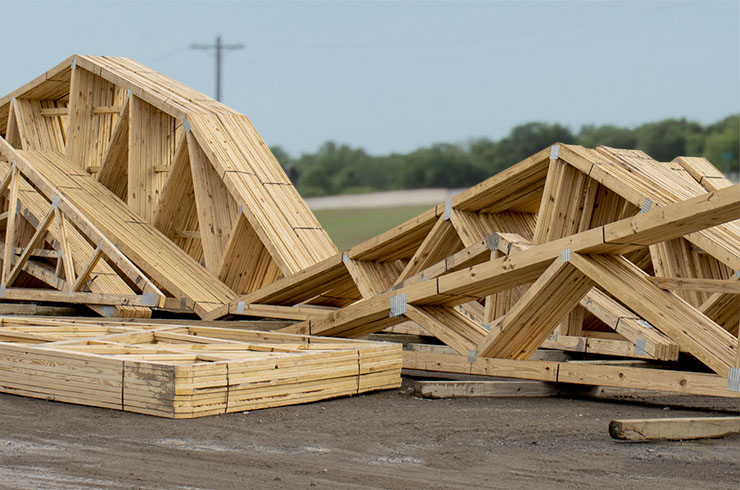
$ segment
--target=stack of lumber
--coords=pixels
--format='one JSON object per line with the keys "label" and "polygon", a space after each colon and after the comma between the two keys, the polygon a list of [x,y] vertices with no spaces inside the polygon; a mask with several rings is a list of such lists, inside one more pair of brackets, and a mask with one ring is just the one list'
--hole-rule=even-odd
{"label": "stack of lumber", "polygon": [[42,319],[30,317],[0,317],[0,392],[174,418],[189,418],[308,402],[401,386],[401,345],[203,326],[100,320]]}
{"label": "stack of lumber", "polygon": [[[245,116],[140,64],[124,58],[74,56],[0,101],[0,260],[0,301],[85,305],[101,316],[146,319],[158,310],[195,316],[206,322],[237,317],[264,317],[297,321],[282,328],[284,334],[357,338],[389,331],[433,337],[435,345],[412,345],[403,352],[404,368],[733,397],[740,397],[740,348],[737,341],[740,312],[740,191],[705,159],[679,156],[671,162],[658,162],[641,151],[554,144],[413,219],[340,254]],[[118,356],[160,356],[195,367],[153,367],[173,378],[167,384],[174,405],[191,414],[252,406],[224,380],[245,367],[268,370],[271,360],[231,359],[201,367],[187,348],[157,351],[172,335],[195,336],[193,326],[173,332],[119,323],[105,328],[134,329],[149,347],[127,342],[108,347],[72,346],[75,356],[110,354],[124,379],[128,372]],[[327,368],[349,373],[342,349],[314,352],[328,364],[295,369],[310,382]],[[213,330],[208,337],[251,344],[252,337],[227,338],[226,330]],[[542,356],[543,349],[570,353],[566,360]],[[230,355],[226,346],[212,347],[214,358]],[[154,358],[142,358],[141,373]],[[273,354],[294,362],[298,355]],[[116,330],[96,337],[129,334]],[[38,349],[58,349],[44,342]]]}
{"label": "stack of lumber", "polygon": [[[740,264],[740,187],[731,185],[706,159],[680,157],[669,163],[657,162],[641,151],[556,144],[386,233],[215,310],[210,318],[275,308],[275,316],[289,308],[303,321],[283,331],[357,338],[413,322],[418,332],[435,337],[445,345],[406,349],[403,366],[410,369],[475,374],[735,397],[740,396],[740,351],[737,338],[740,304],[735,272]],[[567,350],[581,357],[578,362],[533,360],[537,349]],[[639,365],[614,362],[619,358],[636,358],[645,362]],[[693,357],[704,366],[686,361]]]}
{"label": "stack of lumber", "polygon": [[4,195],[3,300],[53,301],[66,294],[104,316],[150,317],[152,306],[205,316],[236,298],[336,255],[337,249],[303,201],[260,136],[246,117],[206,96],[127,58],[74,56],[0,100],[0,194]]}

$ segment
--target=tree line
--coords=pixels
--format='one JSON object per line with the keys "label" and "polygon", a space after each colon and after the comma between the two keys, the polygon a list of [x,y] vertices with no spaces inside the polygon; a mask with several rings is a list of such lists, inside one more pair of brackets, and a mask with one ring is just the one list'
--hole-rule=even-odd
{"label": "tree line", "polygon": [[579,144],[588,147],[603,145],[619,148],[643,150],[658,161],[669,161],[678,156],[704,156],[726,174],[738,173],[740,145],[740,113],[706,126],[684,119],[669,119],[644,124],[635,128],[627,128],[610,125],[585,125],[575,132],[563,125],[540,122],[532,122],[514,127],[507,136],[497,140],[478,138],[460,144],[438,143],[403,154],[395,153],[380,156],[370,155],[363,149],[328,141],[315,152],[293,157],[278,145],[270,148],[304,197],[389,190],[438,187],[451,188],[469,187],[505,169],[555,142]]}

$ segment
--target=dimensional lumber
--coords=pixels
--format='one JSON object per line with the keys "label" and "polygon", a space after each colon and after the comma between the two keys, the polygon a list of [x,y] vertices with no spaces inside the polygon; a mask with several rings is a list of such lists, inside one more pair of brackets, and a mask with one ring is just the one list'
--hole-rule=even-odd
{"label": "dimensional lumber", "polygon": [[665,418],[612,420],[609,425],[609,435],[615,439],[635,441],[652,440],[683,440],[724,437],[728,435],[740,433],[740,417],[726,416],[714,417]]}
{"label": "dimensional lumber", "polygon": [[63,318],[0,317],[0,392],[174,418],[190,418],[307,402],[401,386],[401,345],[394,344],[323,338],[194,325],[130,323],[103,320],[66,322]]}
{"label": "dimensional lumber", "polygon": [[684,394],[714,396],[730,398],[740,398],[740,392],[728,388],[728,378],[711,373],[665,369],[658,367],[635,367],[619,365],[607,360],[600,362],[528,360],[501,359],[478,357],[474,359],[456,354],[417,350],[403,350],[403,363],[404,369],[524,379],[552,382],[647,390]]}
{"label": "dimensional lumber", "polygon": [[[109,57],[74,56],[0,100],[0,172],[5,178],[1,189],[6,212],[11,201],[22,206],[4,220],[2,280],[38,290],[76,288],[110,297],[137,296],[142,286],[111,262],[112,244],[162,289],[162,293],[203,317],[240,295],[252,292],[337,254],[333,243],[295,190],[275,158],[246,117],[216,101],[129,59]],[[100,258],[90,260],[99,240],[65,216],[46,213],[55,196],[65,196],[64,203],[75,206],[74,215],[93,225],[107,239]],[[133,306],[90,300],[89,306],[102,315],[147,317],[159,304]],[[54,250],[58,255],[39,258],[36,250]],[[45,293],[36,295],[36,302],[50,298]]]}
{"label": "dimensional lumber", "polygon": [[[356,338],[411,320],[466,359],[485,358],[527,360],[539,348],[559,349],[607,359],[612,356],[676,362],[677,372],[663,371],[669,381],[658,383],[672,392],[682,379],[678,352],[688,353],[713,371],[731,397],[739,388],[740,351],[736,334],[740,304],[735,296],[734,271],[740,263],[740,188],[721,180],[708,162],[683,157],[670,164],[657,162],[641,152],[601,147],[595,150],[569,145],[554,145],[404,224],[319,265],[280,280],[261,291],[237,298],[233,304],[214,310],[214,316],[248,310],[249,304],[302,307],[322,304],[336,309],[314,314],[284,331]],[[358,273],[358,262],[365,269],[387,271],[380,278]],[[633,386],[649,389],[652,384],[648,376],[637,376]],[[707,394],[705,390],[693,383],[690,392]],[[715,184],[704,186],[710,173]],[[367,249],[382,252],[362,256]],[[345,295],[332,295],[340,287]]]}
{"label": "dimensional lumber", "polygon": [[416,381],[414,389],[417,394],[426,398],[458,398],[491,397],[499,398],[508,397],[544,397],[555,396],[567,391],[560,385],[535,381]]}
{"label": "dimensional lumber", "polygon": [[[286,332],[357,338],[411,321],[456,353],[415,352],[407,357],[411,366],[425,365],[430,355],[441,355],[436,370],[518,371],[517,377],[542,379],[532,360],[543,348],[571,352],[584,361],[547,364],[555,381],[734,396],[740,391],[740,350],[738,343],[740,244],[740,191],[706,160],[689,156],[659,163],[641,151],[554,144],[410,220],[342,253],[336,250],[248,120],[231,109],[133,61],[122,58],[75,56],[0,101],[0,194],[2,198],[0,300],[83,304],[106,316],[148,317],[157,309],[197,315],[205,321],[257,316],[301,321]],[[637,359],[648,364],[628,368],[611,362],[616,358]]]}

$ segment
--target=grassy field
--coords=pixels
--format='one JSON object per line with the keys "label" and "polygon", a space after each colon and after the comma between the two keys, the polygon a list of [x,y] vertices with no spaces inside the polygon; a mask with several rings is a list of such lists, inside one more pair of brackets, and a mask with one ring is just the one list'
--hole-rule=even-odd
{"label": "grassy field", "polygon": [[401,206],[382,208],[350,209],[337,209],[317,210],[313,212],[321,224],[331,237],[338,248],[343,251],[410,219],[434,206],[432,205],[423,205],[419,206]]}

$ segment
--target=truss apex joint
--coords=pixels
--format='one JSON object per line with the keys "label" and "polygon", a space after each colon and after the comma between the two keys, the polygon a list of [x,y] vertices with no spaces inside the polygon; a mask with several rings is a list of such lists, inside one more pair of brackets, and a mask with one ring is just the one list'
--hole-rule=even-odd
{"label": "truss apex joint", "polygon": [[191,126],[187,118],[184,118],[183,121],[182,125],[185,132],[189,134],[191,131]]}
{"label": "truss apex joint", "polygon": [[445,206],[444,210],[443,219],[445,221],[449,220],[451,216],[452,206],[451,198],[450,198],[445,201]]}
{"label": "truss apex joint", "polygon": [[560,145],[558,144],[554,144],[550,149],[550,153],[549,157],[551,160],[558,159],[559,157]]}

